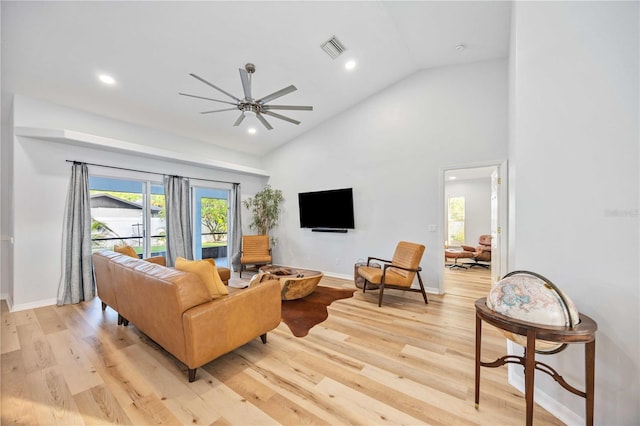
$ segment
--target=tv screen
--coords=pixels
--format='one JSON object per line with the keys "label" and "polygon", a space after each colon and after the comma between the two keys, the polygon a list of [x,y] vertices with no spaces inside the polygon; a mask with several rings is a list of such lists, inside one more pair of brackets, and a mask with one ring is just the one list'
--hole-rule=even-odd
{"label": "tv screen", "polygon": [[301,228],[353,229],[354,229],[354,214],[352,188],[341,189],[301,193],[298,194],[299,201],[300,221]]}

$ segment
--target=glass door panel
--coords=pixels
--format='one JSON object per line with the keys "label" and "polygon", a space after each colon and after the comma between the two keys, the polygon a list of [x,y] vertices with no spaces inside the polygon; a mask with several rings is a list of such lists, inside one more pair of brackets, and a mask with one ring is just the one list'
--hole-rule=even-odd
{"label": "glass door panel", "polygon": [[195,259],[214,258],[217,265],[227,267],[229,263],[227,245],[228,236],[229,196],[229,191],[225,189],[218,189],[194,187],[194,233]]}

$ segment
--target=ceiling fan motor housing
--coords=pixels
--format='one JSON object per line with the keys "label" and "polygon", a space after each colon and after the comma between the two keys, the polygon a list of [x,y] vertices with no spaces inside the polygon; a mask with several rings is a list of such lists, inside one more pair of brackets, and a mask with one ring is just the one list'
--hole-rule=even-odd
{"label": "ceiling fan motor housing", "polygon": [[308,106],[284,105],[267,105],[267,103],[298,89],[293,85],[289,86],[256,100],[252,96],[251,84],[252,74],[255,73],[256,68],[253,63],[247,63],[244,68],[239,70],[245,98],[241,99],[222,89],[210,82],[192,73],[190,75],[198,80],[229,97],[235,102],[227,101],[183,93],[179,93],[180,95],[203,99],[233,105],[233,107],[222,109],[202,112],[201,114],[215,113],[225,111],[236,110],[240,110],[241,114],[233,125],[238,127],[245,117],[245,113],[251,112],[255,114],[256,118],[269,130],[274,129],[263,116],[265,115],[289,122],[296,125],[300,124],[300,121],[291,118],[274,112],[273,110],[287,110],[312,111],[314,107]]}

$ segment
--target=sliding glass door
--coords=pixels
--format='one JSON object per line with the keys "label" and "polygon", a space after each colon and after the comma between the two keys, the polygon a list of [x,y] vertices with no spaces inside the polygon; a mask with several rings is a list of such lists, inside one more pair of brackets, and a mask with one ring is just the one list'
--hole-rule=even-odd
{"label": "sliding glass door", "polygon": [[229,263],[227,246],[229,225],[229,190],[211,188],[193,187],[194,210],[194,252],[196,259],[210,258],[214,258],[217,265],[226,267]]}

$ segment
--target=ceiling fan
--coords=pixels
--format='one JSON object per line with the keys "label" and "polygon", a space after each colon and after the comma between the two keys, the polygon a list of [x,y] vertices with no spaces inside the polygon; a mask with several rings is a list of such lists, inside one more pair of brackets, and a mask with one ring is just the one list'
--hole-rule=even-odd
{"label": "ceiling fan", "polygon": [[231,98],[234,102],[216,99],[184,93],[179,93],[179,95],[208,100],[233,105],[233,107],[222,109],[201,112],[201,114],[205,114],[236,110],[241,111],[241,114],[235,122],[233,126],[239,126],[245,117],[246,113],[251,112],[255,113],[257,119],[269,130],[274,129],[265,118],[264,115],[266,115],[286,121],[297,125],[301,122],[291,118],[274,112],[274,110],[289,110],[312,111],[313,106],[275,105],[268,105],[267,103],[292,92],[298,89],[293,84],[259,99],[253,99],[251,87],[252,75],[256,69],[253,63],[247,63],[244,68],[239,70],[245,98],[241,99],[229,93],[195,74],[191,73],[191,76],[215,89]]}

